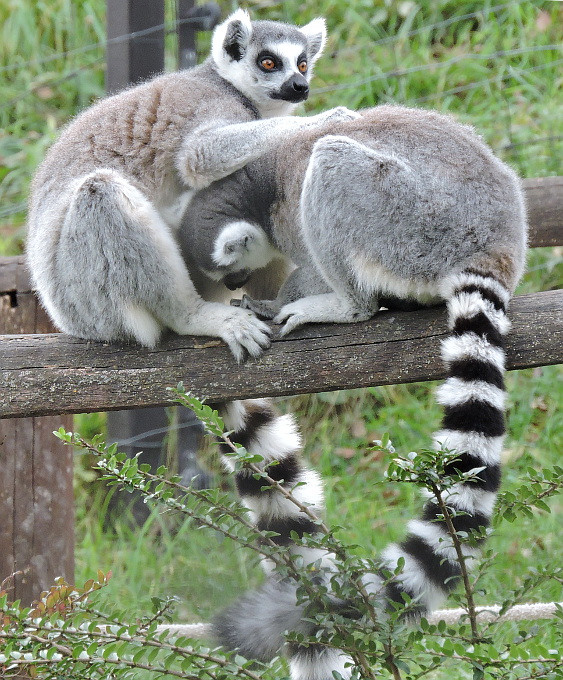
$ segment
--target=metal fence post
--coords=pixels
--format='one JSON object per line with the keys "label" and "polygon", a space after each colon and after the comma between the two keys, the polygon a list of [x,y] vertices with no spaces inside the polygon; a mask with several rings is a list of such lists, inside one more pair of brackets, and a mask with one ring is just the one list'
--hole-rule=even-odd
{"label": "metal fence post", "polygon": [[189,19],[191,11],[193,10],[195,4],[194,0],[177,0],[178,38],[178,64],[180,69],[190,68],[196,65],[197,61],[196,38],[196,32],[193,24],[189,22],[182,23],[183,20]]}

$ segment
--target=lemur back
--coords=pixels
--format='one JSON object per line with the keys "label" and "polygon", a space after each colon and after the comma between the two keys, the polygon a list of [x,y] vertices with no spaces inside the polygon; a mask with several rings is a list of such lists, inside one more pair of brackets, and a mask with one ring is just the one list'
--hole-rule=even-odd
{"label": "lemur back", "polygon": [[[231,276],[239,270],[253,281],[253,257],[263,269],[266,257],[287,256],[297,265],[274,301],[245,299],[247,307],[282,324],[282,335],[306,322],[352,322],[373,316],[387,296],[425,301],[446,300],[450,335],[441,344],[447,378],[436,394],[445,411],[441,427],[433,436],[434,449],[457,452],[457,461],[445,467],[448,476],[479,469],[475,479],[457,482],[445,499],[453,512],[456,531],[481,531],[490,524],[500,480],[500,462],[505,430],[504,339],[511,326],[506,313],[509,300],[524,268],[527,228],[522,190],[515,174],[495,156],[471,129],[435,112],[384,106],[363,112],[357,120],[326,125],[325,129],[297,134],[281,143],[274,154],[207,188],[192,205],[191,216],[207,220],[210,275]],[[426,503],[420,517],[409,522],[406,540],[386,547],[380,561],[392,573],[403,560],[403,570],[385,588],[378,573],[365,582],[381,609],[408,596],[418,604],[422,614],[435,609],[460,579],[460,566],[440,509],[433,500]],[[313,634],[316,630],[307,622],[305,604],[298,603],[295,584],[271,577],[263,588],[247,595],[217,618],[215,625],[217,640],[248,655],[267,660],[284,647],[284,630]],[[351,675],[350,659],[335,649],[289,646],[292,680],[324,680],[336,671],[348,679]],[[267,211],[260,189],[261,212],[247,205],[256,181],[271,186]],[[479,552],[478,548],[466,546],[463,553],[468,567]],[[213,207],[219,196],[230,208],[220,215]],[[190,229],[181,232],[183,247],[189,247]],[[330,556],[322,558],[330,579]]]}
{"label": "lemur back", "polygon": [[[243,171],[214,184],[195,201],[183,222],[189,226],[180,233],[184,251],[191,247],[193,220],[206,221],[207,250],[211,253],[211,275],[232,274],[241,264],[234,253],[219,266],[221,247],[236,251],[236,241],[228,239],[236,220],[240,242],[250,234],[246,247],[237,251],[248,277],[252,275],[254,250],[262,268],[268,244],[270,256],[288,256],[298,266],[275,300],[266,305],[247,299],[247,306],[266,316],[275,316],[286,303],[321,292],[334,292],[337,298],[324,299],[314,299],[314,312],[305,301],[283,310],[283,334],[308,321],[352,321],[370,317],[379,309],[379,297],[388,295],[425,301],[443,298],[441,287],[446,277],[468,267],[496,268],[505,286],[512,292],[523,270],[526,244],[526,221],[521,189],[514,173],[497,159],[472,129],[436,112],[382,105],[362,112],[361,118],[346,122],[328,122],[323,129],[295,134],[277,145],[276,152],[253,163]],[[270,203],[259,214],[249,206],[248,196],[265,194],[253,188],[270,184]],[[222,214],[214,208],[218,199],[230,206]]]}

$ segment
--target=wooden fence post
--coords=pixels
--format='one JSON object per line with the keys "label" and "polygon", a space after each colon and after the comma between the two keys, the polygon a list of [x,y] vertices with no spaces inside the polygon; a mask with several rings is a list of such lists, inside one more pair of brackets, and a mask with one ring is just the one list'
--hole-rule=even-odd
{"label": "wooden fence post", "polygon": [[[72,583],[74,575],[74,510],[73,487],[73,451],[55,438],[51,432],[61,426],[72,430],[72,415],[0,420],[0,581],[17,571],[24,572],[15,577],[9,588],[10,598],[19,599],[27,606],[60,575]],[[0,258],[0,333],[51,333],[55,331],[32,291],[24,266],[15,258]]]}
{"label": "wooden fence post", "polygon": [[[107,53],[106,88],[107,93],[116,93],[129,85],[138,83],[164,71],[164,0],[107,0],[107,34],[108,38]],[[132,33],[143,33],[145,30],[150,32],[121,40],[121,36],[127,36]],[[150,31],[150,28],[162,26],[159,30]]]}
{"label": "wooden fence post", "polygon": [[190,68],[196,65],[197,61],[196,40],[196,32],[193,26],[189,23],[180,23],[189,17],[190,13],[193,9],[195,4],[194,0],[177,0],[177,18],[179,22],[177,31],[178,37],[178,63],[180,69]]}

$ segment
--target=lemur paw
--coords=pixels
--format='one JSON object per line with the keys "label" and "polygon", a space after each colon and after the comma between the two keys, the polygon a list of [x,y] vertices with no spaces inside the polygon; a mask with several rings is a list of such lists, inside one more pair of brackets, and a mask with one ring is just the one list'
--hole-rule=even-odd
{"label": "lemur paw", "polygon": [[[255,300],[247,295],[243,295],[242,300],[238,301],[241,308],[250,310],[260,317],[269,320],[273,319],[280,311],[281,305],[274,300]],[[232,304],[235,301],[231,301]]]}
{"label": "lemur paw", "polygon": [[219,333],[222,340],[227,343],[233,355],[238,363],[242,362],[245,357],[245,353],[256,358],[271,346],[271,331],[268,326],[249,311],[239,308],[232,308],[231,313],[223,320],[222,327]]}
{"label": "lemur paw", "polygon": [[283,325],[279,332],[279,336],[283,337],[299,327],[311,321],[315,321],[315,319],[311,318],[302,307],[301,300],[283,306],[279,313],[273,318],[274,323]]}
{"label": "lemur paw", "polygon": [[328,293],[305,297],[283,306],[280,311],[274,319],[274,323],[284,324],[280,332],[281,337],[285,335],[306,323],[353,323],[369,319],[378,309],[363,308],[339,297],[334,293]]}

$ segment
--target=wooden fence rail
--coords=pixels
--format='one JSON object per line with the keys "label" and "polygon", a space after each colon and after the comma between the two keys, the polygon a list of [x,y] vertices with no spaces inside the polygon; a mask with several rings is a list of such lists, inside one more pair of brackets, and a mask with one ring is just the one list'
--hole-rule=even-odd
{"label": "wooden fence rail", "polygon": [[[169,337],[153,350],[132,345],[89,342],[59,334],[0,336],[0,418],[9,418],[162,405],[171,399],[165,388],[182,381],[187,388],[211,401],[260,396],[276,396],[357,387],[438,379],[444,375],[439,355],[439,341],[446,333],[445,316],[441,308],[414,312],[383,312],[367,322],[348,325],[313,325],[273,343],[273,347],[260,358],[238,366],[220,340],[194,337]],[[514,369],[563,362],[563,291],[546,291],[514,298],[509,311],[514,325],[507,344],[508,369]],[[530,246],[558,245],[562,244],[563,200],[563,177],[529,180],[525,182],[531,228]],[[4,311],[34,303],[21,259],[4,258],[0,263],[0,293],[4,293]]]}
{"label": "wooden fence rail", "polygon": [[[28,568],[28,573],[15,579],[11,594],[28,603],[59,574],[72,581],[73,562],[72,449],[63,446],[49,433],[60,425],[72,428],[72,413],[160,405],[170,400],[166,388],[182,380],[187,388],[212,401],[259,396],[273,396],[347,388],[438,379],[444,375],[439,358],[439,341],[446,333],[444,308],[405,313],[383,312],[367,322],[347,325],[312,325],[276,342],[261,358],[238,366],[225,346],[216,339],[170,336],[154,350],[128,345],[89,342],[56,333],[36,299],[22,257],[0,258],[0,351],[0,517],[0,581],[17,569]],[[509,312],[514,326],[506,344],[509,370],[563,362],[563,291],[546,291],[515,297]],[[525,185],[531,231],[529,244],[534,247],[563,245],[563,177],[526,180]]]}
{"label": "wooden fence rail", "polygon": [[[151,350],[142,347],[86,342],[61,334],[0,337],[0,415],[10,417],[131,408],[169,403],[171,397],[166,389],[182,380],[188,389],[212,402],[263,396],[278,396],[443,378],[439,340],[447,335],[444,308],[435,308],[418,312],[383,312],[367,322],[342,325],[313,325],[275,342],[261,358],[238,366],[221,340],[172,336]],[[514,298],[509,311],[514,326],[507,343],[508,369],[516,369],[563,362],[563,291],[548,291]]]}

